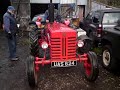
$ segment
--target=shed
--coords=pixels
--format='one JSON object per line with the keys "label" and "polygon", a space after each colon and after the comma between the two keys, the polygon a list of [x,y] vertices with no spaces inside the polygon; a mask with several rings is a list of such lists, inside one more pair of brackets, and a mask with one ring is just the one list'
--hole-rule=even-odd
{"label": "shed", "polygon": [[[28,23],[34,15],[42,13],[44,13],[47,8],[48,10],[48,5],[50,2],[50,0],[0,0],[0,8],[4,8],[4,11],[2,11],[2,14],[0,13],[1,18],[2,16],[5,12],[7,8],[7,6],[12,5],[16,8],[18,20],[20,23],[23,28],[24,26],[24,29],[27,27]],[[85,8],[87,4],[87,0],[53,0],[54,5],[55,3],[55,8],[58,8],[59,6],[59,4],[64,4],[75,3],[76,7],[77,15],[81,18],[84,16],[85,12]],[[4,7],[2,6],[5,5]]]}

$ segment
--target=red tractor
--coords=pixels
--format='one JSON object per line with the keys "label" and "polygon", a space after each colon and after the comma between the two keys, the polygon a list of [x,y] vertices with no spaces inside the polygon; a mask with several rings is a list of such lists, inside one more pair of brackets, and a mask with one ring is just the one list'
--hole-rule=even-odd
{"label": "red tractor", "polygon": [[[90,45],[91,41],[86,35],[82,35],[78,36],[78,31],[62,23],[57,22],[53,20],[53,16],[55,15],[51,15],[51,19],[48,21],[50,22],[45,25],[44,29],[34,30],[30,32],[30,38],[31,44],[30,46],[31,54],[28,59],[27,62],[27,72],[29,85],[33,87],[37,85],[38,81],[38,75],[40,67],[41,66],[39,65],[44,66],[48,64],[51,64],[51,67],[62,67],[77,66],[78,63],[81,63],[83,67],[84,73],[85,76],[88,81],[95,81],[98,76],[99,71],[98,67],[98,63],[96,54],[94,52],[90,51]],[[52,12],[53,8],[53,7],[52,3],[49,11]],[[50,13],[52,14],[54,13]]]}

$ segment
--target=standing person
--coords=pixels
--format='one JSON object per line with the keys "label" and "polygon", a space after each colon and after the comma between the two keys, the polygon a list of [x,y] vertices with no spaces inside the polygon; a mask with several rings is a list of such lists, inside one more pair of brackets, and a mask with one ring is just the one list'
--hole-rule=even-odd
{"label": "standing person", "polygon": [[4,27],[3,27],[6,34],[7,40],[8,38],[8,42],[10,57],[9,55],[10,60],[14,61],[18,60],[18,57],[16,57],[16,33],[18,29],[17,27],[17,23],[15,19],[15,8],[12,6],[8,6],[7,11],[4,15],[3,18],[3,23]]}

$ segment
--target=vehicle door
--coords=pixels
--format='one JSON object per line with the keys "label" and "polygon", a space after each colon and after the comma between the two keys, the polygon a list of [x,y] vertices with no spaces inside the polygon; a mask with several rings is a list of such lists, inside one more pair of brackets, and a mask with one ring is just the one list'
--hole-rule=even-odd
{"label": "vehicle door", "polygon": [[[102,24],[103,24],[103,38],[109,40],[110,41],[112,45],[112,49],[115,57],[119,58],[120,60],[119,54],[120,56],[119,51],[120,51],[120,26],[117,26],[118,24],[119,19],[120,21],[120,12],[111,12],[107,13],[104,13]],[[119,29],[116,29],[116,27],[118,27]]]}
{"label": "vehicle door", "polygon": [[[117,40],[118,41],[120,42],[120,36],[116,36],[119,35],[120,31],[120,30],[117,30],[113,28],[117,26],[117,23],[120,19],[120,12],[107,12],[105,13],[104,13],[102,21],[102,23],[103,27],[102,25],[103,29],[102,27],[103,32],[103,36],[105,36],[112,38],[111,41],[112,39],[112,42]],[[111,37],[111,36],[112,36],[113,37]],[[118,37],[119,37],[119,38],[118,39]],[[118,42],[117,41],[117,43],[118,43]]]}

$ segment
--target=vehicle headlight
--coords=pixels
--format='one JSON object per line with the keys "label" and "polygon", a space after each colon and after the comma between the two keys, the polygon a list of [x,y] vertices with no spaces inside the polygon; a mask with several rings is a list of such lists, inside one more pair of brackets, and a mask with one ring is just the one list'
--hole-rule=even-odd
{"label": "vehicle headlight", "polygon": [[43,43],[42,41],[41,47],[44,49],[48,48],[48,43],[44,41]]}
{"label": "vehicle headlight", "polygon": [[81,40],[79,40],[78,43],[78,47],[83,47],[84,46],[84,42]]}

